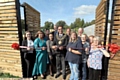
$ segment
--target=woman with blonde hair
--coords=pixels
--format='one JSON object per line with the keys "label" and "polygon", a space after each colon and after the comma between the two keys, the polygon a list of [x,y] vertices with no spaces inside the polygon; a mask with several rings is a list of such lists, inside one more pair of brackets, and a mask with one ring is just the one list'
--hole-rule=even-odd
{"label": "woman with blonde hair", "polygon": [[91,48],[88,60],[89,74],[89,80],[99,80],[100,79],[99,76],[100,78],[100,74],[102,67],[102,58],[104,54],[106,58],[107,57],[110,57],[110,55],[107,51],[102,48],[101,49],[100,38],[98,37],[94,37],[93,39],[93,43],[91,44],[93,44]]}
{"label": "woman with blonde hair", "polygon": [[37,37],[34,42],[34,47],[36,51],[36,60],[34,66],[33,73],[32,74],[33,76],[40,75],[41,75],[41,78],[44,78],[44,74],[46,71],[46,70],[48,59],[47,49],[46,46],[47,48],[46,44],[46,40],[43,38],[45,37],[44,32],[40,31],[38,31],[36,37]]}
{"label": "woman with blonde hair", "polygon": [[82,60],[82,55],[81,57],[82,51],[82,43],[80,39],[78,39],[77,34],[76,32],[72,32],[71,35],[70,40],[67,46],[67,53],[65,59],[67,61],[68,61],[70,67],[71,73],[70,80],[78,80],[79,78],[79,65],[81,64]]}

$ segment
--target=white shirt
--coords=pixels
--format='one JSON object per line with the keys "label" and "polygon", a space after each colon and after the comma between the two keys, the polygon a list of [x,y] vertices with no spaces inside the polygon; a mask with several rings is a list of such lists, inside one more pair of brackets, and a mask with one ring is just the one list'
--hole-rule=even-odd
{"label": "white shirt", "polygon": [[64,34],[59,34],[59,37],[62,37],[63,35]]}
{"label": "white shirt", "polygon": [[[32,47],[33,49],[34,44],[32,40],[27,40],[27,45],[28,47]],[[33,50],[29,50],[28,53],[33,53]]]}

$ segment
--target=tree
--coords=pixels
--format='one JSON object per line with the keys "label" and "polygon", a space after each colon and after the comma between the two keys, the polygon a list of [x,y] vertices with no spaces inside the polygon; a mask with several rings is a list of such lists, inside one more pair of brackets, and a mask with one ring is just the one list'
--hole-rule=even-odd
{"label": "tree", "polygon": [[84,25],[85,23],[83,18],[81,21],[81,27],[85,28],[84,27]]}
{"label": "tree", "polygon": [[22,29],[25,29],[25,23],[24,19],[21,19],[21,25]]}
{"label": "tree", "polygon": [[65,21],[60,20],[60,22],[59,20],[56,24],[56,26],[63,26],[63,28],[66,24],[67,25]]}
{"label": "tree", "polygon": [[44,27],[44,29],[53,29],[54,25],[53,22],[46,21]]}
{"label": "tree", "polygon": [[80,18],[76,18],[75,22],[74,23],[75,28],[77,28],[81,27],[81,19]]}

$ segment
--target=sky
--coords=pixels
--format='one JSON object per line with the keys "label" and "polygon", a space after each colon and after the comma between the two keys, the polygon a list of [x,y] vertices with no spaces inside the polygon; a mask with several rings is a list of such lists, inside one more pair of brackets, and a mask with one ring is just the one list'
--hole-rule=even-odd
{"label": "sky", "polygon": [[[59,20],[63,20],[64,21],[69,25],[73,22],[74,22],[76,18],[80,18],[86,20],[84,21],[88,22],[94,19],[95,19],[95,12],[96,8],[100,2],[102,0],[20,0],[21,5],[24,2],[28,3],[30,5],[38,11],[40,12],[41,26],[44,26],[44,24],[46,21],[50,21],[54,23],[55,25]],[[23,15],[24,17],[23,12],[23,11],[21,8],[21,17],[24,18]]]}

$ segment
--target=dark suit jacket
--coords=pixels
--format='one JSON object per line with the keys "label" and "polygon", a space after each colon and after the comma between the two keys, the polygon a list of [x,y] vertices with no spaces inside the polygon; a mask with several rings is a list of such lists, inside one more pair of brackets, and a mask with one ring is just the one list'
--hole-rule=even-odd
{"label": "dark suit jacket", "polygon": [[57,33],[54,37],[53,45],[57,45],[59,48],[59,46],[63,46],[65,48],[62,50],[58,50],[60,49],[55,50],[55,53],[58,53],[55,55],[59,55],[59,56],[64,54],[65,56],[66,51],[66,47],[68,43],[68,39],[66,38],[68,38],[66,34],[63,34],[63,36],[66,35],[66,36],[62,41],[61,39],[62,43],[61,44],[57,43],[60,41],[56,38],[56,35],[58,35]]}
{"label": "dark suit jacket", "polygon": [[[23,48],[21,49],[24,54],[24,58],[28,58],[27,57],[28,50],[25,48]],[[22,46],[27,46],[28,42],[27,44],[27,40],[23,40],[22,42]],[[33,52],[34,54],[32,55],[35,55],[35,49]]]}

